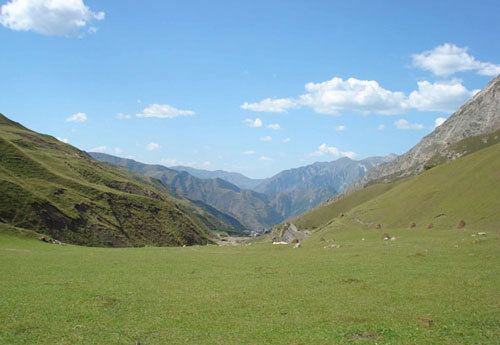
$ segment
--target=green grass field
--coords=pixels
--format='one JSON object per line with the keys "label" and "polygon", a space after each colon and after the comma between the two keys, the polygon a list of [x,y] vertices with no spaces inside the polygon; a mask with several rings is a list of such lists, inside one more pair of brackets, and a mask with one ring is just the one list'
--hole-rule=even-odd
{"label": "green grass field", "polygon": [[[126,248],[118,249],[52,245],[39,241],[29,231],[19,235],[15,229],[0,224],[0,344],[396,344],[499,344],[500,334],[500,235],[490,231],[485,237],[470,236],[481,229],[416,229],[376,230],[352,226],[339,229],[328,227],[316,233],[295,250],[291,245],[278,246],[264,243],[238,247],[197,246],[182,248]],[[398,238],[394,242],[379,239],[382,231]],[[341,244],[339,249],[323,249],[331,243]]]}

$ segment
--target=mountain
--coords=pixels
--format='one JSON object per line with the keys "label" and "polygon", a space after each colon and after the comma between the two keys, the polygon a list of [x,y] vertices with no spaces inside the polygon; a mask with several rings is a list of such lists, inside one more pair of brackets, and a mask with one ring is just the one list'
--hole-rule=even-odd
{"label": "mountain", "polygon": [[[366,184],[372,181],[384,180],[389,181],[395,178],[415,175],[422,172],[429,166],[427,162],[431,160],[445,160],[458,158],[460,155],[443,156],[449,147],[466,138],[486,134],[500,129],[500,75],[489,82],[487,86],[468,101],[456,112],[449,117],[443,124],[438,127],[430,134],[425,137],[409,151],[389,163],[378,166],[367,173],[360,184]],[[442,156],[441,159],[435,156]]]}
{"label": "mountain", "polygon": [[94,246],[134,246],[155,245],[159,246],[205,244],[211,242],[209,231],[220,227],[227,228],[231,227],[188,201],[175,196],[157,180],[120,171],[98,162],[83,152],[50,136],[34,132],[0,114],[0,222],[36,231],[69,243]]}
{"label": "mountain", "polygon": [[321,202],[343,191],[362,177],[368,171],[379,164],[393,160],[396,156],[393,153],[385,157],[372,157],[357,161],[344,157],[331,162],[317,162],[311,165],[283,171],[276,175],[266,180],[255,188],[255,190],[268,195],[271,204],[284,219],[295,216],[317,205]]}
{"label": "mountain", "polygon": [[323,204],[295,218],[291,222],[301,229],[318,229],[328,225],[336,228],[350,226],[364,227],[374,229],[376,224],[380,224],[380,231],[384,232],[388,229],[407,228],[413,222],[417,228],[426,228],[445,229],[455,228],[461,219],[467,227],[481,231],[492,231],[497,232],[500,221],[500,144],[497,143],[460,158],[435,167],[416,176],[403,178],[389,183],[376,183],[352,193],[337,201],[327,204]]}
{"label": "mountain", "polygon": [[500,125],[500,76],[493,79],[486,87],[467,102],[444,123],[423,139],[409,151],[390,162],[375,167],[366,174],[361,181],[340,196],[332,198],[292,220],[298,226],[303,229],[315,229],[326,224],[337,224],[341,218],[360,224],[370,226],[377,224],[387,227],[400,227],[410,222],[422,225],[435,223],[441,226],[452,227],[459,219],[466,219],[466,223],[484,229],[495,230],[500,222],[498,214],[500,195]]}
{"label": "mountain", "polygon": [[219,178],[237,186],[242,189],[253,189],[264,181],[264,179],[252,179],[247,177],[242,174],[233,172],[229,172],[221,170],[212,171],[200,169],[184,166],[172,166],[171,169],[179,171],[185,171],[192,175],[201,179],[212,179]]}
{"label": "mountain", "polygon": [[267,195],[248,190],[243,190],[236,186],[220,178],[210,179],[202,179],[195,177],[184,171],[178,171],[159,165],[153,165],[145,164],[129,159],[121,158],[101,153],[88,153],[94,158],[100,161],[109,163],[124,167],[138,173],[143,174],[159,179],[176,193],[193,201],[202,202],[235,219],[246,229],[259,230],[278,223],[282,220],[279,214],[269,205],[269,201]]}

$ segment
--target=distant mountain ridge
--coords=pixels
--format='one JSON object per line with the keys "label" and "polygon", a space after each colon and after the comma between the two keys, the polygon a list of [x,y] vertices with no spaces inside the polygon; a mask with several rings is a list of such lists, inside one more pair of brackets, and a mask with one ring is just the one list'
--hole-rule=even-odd
{"label": "distant mountain ridge", "polygon": [[343,191],[364,176],[365,173],[379,164],[393,160],[396,156],[394,153],[384,157],[371,157],[358,161],[345,157],[329,162],[317,162],[307,166],[286,170],[268,179],[255,188],[256,191],[266,194],[271,200],[271,204],[285,219],[299,214],[315,206],[333,196]]}
{"label": "distant mountain ridge", "polygon": [[[394,159],[394,154],[383,157],[372,157],[359,161],[355,161],[346,157],[330,162],[318,162],[311,165],[294,169],[286,170],[270,178],[261,180],[260,184],[255,186],[253,190],[243,189],[225,179],[232,179],[236,176],[242,181],[253,184],[257,181],[247,178],[241,174],[218,171],[214,172],[203,170],[183,167],[169,168],[159,165],[148,165],[129,159],[120,158],[102,153],[90,153],[91,156],[96,159],[130,169],[136,172],[157,178],[176,193],[187,198],[193,202],[198,201],[208,205],[238,221],[245,229],[258,230],[266,228],[305,211],[342,191],[364,175],[367,171],[378,164]],[[199,176],[222,176],[215,178],[199,178],[187,171],[192,171]]]}
{"label": "distant mountain ridge", "polygon": [[236,172],[229,172],[222,170],[217,170],[213,171],[184,166],[173,166],[169,168],[171,169],[179,171],[185,171],[194,176],[203,179],[210,179],[219,178],[229,182],[237,186],[242,189],[248,189],[252,190],[258,185],[262,183],[265,179],[253,179]]}

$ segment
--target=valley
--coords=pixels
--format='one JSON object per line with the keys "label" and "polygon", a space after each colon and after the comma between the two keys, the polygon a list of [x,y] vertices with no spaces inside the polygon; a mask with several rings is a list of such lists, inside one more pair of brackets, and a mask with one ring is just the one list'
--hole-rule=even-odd
{"label": "valley", "polygon": [[2,45],[0,84],[0,345],[255,345],[500,345],[500,38],[499,1],[408,2],[366,1],[182,1],[0,0],[0,41]]}

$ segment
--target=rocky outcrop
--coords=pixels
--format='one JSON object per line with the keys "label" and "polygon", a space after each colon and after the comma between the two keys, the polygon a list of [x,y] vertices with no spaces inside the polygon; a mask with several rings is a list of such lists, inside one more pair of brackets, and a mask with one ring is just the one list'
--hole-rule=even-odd
{"label": "rocky outcrop", "polygon": [[466,138],[480,135],[492,132],[500,129],[500,76],[496,76],[489,84],[466,103],[456,112],[449,117],[442,125],[438,127],[430,134],[425,137],[408,152],[398,157],[390,163],[382,164],[368,171],[361,181],[361,185],[365,185],[372,181],[379,181],[384,182],[400,177],[416,175],[424,170],[426,162],[430,160],[436,153],[444,152],[448,147]]}

